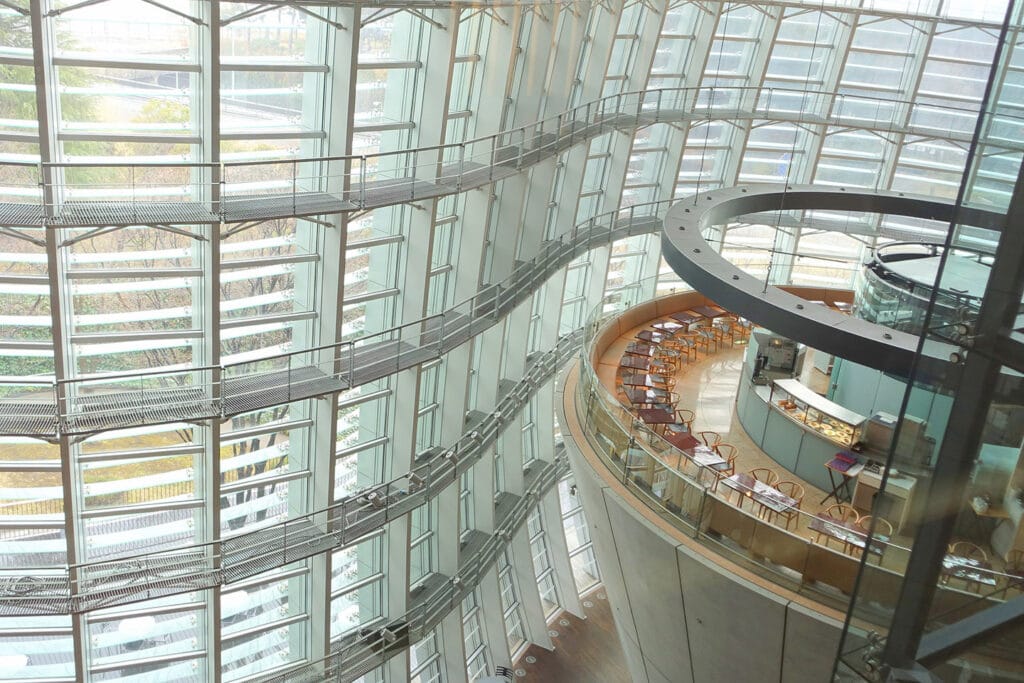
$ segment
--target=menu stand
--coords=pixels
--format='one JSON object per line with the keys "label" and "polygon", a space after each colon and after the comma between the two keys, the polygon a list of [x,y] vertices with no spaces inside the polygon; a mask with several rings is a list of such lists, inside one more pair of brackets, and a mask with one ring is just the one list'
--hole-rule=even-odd
{"label": "menu stand", "polygon": [[[857,476],[863,470],[864,465],[858,461],[856,457],[846,453],[838,452],[830,462],[825,463],[832,486],[832,491],[822,499],[821,503],[824,504],[831,498],[840,503],[851,501],[853,496],[849,486],[850,480]],[[837,483],[834,473],[838,473],[840,477]]]}

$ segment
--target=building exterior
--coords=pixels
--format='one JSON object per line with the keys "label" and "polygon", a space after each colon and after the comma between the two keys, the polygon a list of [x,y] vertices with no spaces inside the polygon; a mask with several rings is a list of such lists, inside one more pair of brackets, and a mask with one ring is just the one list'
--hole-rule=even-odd
{"label": "building exterior", "polygon": [[[0,3],[0,545],[0,680],[264,680],[467,681],[510,661],[523,642],[549,644],[544,617],[559,607],[579,612],[578,591],[598,576],[578,504],[570,493],[554,409],[557,369],[578,351],[584,321],[602,301],[633,304],[685,285],[660,258],[660,223],[672,201],[749,182],[810,183],[912,193],[955,201],[966,171],[969,202],[1006,211],[1020,163],[1020,58],[1002,29],[1007,5],[929,0],[917,3],[521,2],[213,2],[206,0],[9,1]],[[819,210],[740,218],[712,237],[725,257],[766,282],[851,287],[857,263],[880,239],[943,239],[946,225],[933,221]],[[997,101],[985,123],[984,153],[969,154],[984,101]],[[992,250],[993,235],[971,232],[972,247]]]}

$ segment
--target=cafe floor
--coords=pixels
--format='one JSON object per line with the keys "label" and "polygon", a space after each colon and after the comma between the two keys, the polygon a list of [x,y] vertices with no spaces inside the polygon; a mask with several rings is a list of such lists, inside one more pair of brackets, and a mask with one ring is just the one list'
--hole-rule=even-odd
{"label": "cafe floor", "polygon": [[[720,433],[723,443],[734,445],[737,449],[736,472],[747,472],[756,468],[767,468],[776,472],[782,480],[794,481],[802,485],[805,492],[801,505],[802,515],[790,525],[790,531],[813,541],[818,535],[807,527],[809,519],[818,512],[822,512],[836,502],[832,498],[822,505],[822,500],[827,493],[810,484],[784,468],[761,450],[747,435],[736,414],[736,398],[743,367],[745,344],[725,345],[720,350],[707,353],[699,352],[696,360],[683,364],[676,374],[677,382],[673,391],[679,395],[678,407],[692,410],[695,414],[693,433],[708,430]],[[597,371],[602,383],[614,393],[616,371],[627,344],[634,341],[635,334],[650,327],[645,324],[630,331],[611,344],[599,362]],[[805,360],[805,371],[800,380],[815,390],[823,391],[827,387],[828,377],[815,369],[810,356]],[[883,564],[897,566],[905,564],[906,557],[893,549],[886,553]],[[898,537],[893,540],[901,545],[909,544],[910,540]],[[838,548],[838,542],[832,541],[832,548]],[[728,490],[721,486],[720,493]]]}

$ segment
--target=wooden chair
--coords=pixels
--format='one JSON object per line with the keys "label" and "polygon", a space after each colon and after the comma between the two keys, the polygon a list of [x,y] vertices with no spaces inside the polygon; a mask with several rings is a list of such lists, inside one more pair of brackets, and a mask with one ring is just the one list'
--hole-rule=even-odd
{"label": "wooden chair", "polygon": [[865,532],[870,532],[872,523],[875,525],[875,536],[887,536],[891,541],[893,534],[893,528],[892,524],[883,518],[870,515],[865,515],[860,517],[858,524],[863,528]]}
{"label": "wooden chair", "polygon": [[[779,479],[778,475],[772,470],[765,468],[757,468],[749,471],[749,473],[755,480],[763,483],[769,486],[773,486]],[[744,500],[751,497],[741,492],[736,506],[742,509]],[[758,512],[759,517],[763,515],[765,511],[763,505]],[[735,453],[735,446],[728,445],[733,450],[730,452]]]}
{"label": "wooden chair", "polygon": [[655,388],[662,389],[671,392],[674,388],[676,384],[676,379],[673,375],[669,375],[665,374],[667,375],[662,375],[665,381],[661,382],[654,381]]}
{"label": "wooden chair", "polygon": [[702,440],[706,446],[715,450],[718,445],[722,443],[722,438],[719,433],[712,431],[700,431],[696,436]]}
{"label": "wooden chair", "polygon": [[954,542],[949,545],[949,554],[981,562],[988,562],[988,557],[984,550],[972,542],[960,540]]}
{"label": "wooden chair", "polygon": [[728,339],[730,346],[734,346],[739,335],[738,326],[734,318],[726,317],[714,327],[719,331],[720,339],[723,343]]}
{"label": "wooden chair", "polygon": [[[884,551],[888,544],[893,539],[894,531],[892,524],[884,518],[879,517],[875,517],[869,514],[860,517],[858,524],[863,528],[865,532],[870,532],[874,523],[874,537],[885,536],[888,540],[884,542],[877,540],[871,542],[881,549],[881,553],[877,555],[880,564],[884,555]],[[868,553],[869,560],[873,553]]]}
{"label": "wooden chair", "polygon": [[[712,491],[717,491],[718,484],[721,480],[729,477],[735,474],[735,465],[736,455],[734,447],[729,446],[732,450],[729,456],[723,456],[726,460],[726,464],[710,468],[715,476],[715,480],[712,486]],[[745,496],[740,495],[741,499]]]}
{"label": "wooden chair", "polygon": [[768,468],[755,468],[749,472],[754,479],[763,483],[769,486],[774,486],[779,480],[779,474]]}
{"label": "wooden chair", "polygon": [[686,424],[688,431],[692,431],[692,426],[695,419],[695,413],[691,410],[677,408],[677,417]]}
{"label": "wooden chair", "polygon": [[[856,510],[851,505],[839,503],[840,504],[834,504],[825,510],[824,514],[838,521],[855,524],[859,525],[860,517]],[[830,542],[833,537],[824,533],[825,543],[826,547],[830,547]],[[849,552],[851,546],[847,543],[843,542],[843,552]],[[823,533],[819,531],[815,540],[816,543],[820,543],[823,535]]]}
{"label": "wooden chair", "polygon": [[678,422],[672,425],[668,425],[667,430],[675,433],[688,432],[692,432],[692,425],[695,415],[692,411],[685,409],[677,409],[675,411],[677,416]]}
{"label": "wooden chair", "polygon": [[652,360],[650,366],[652,370],[662,374],[672,375],[678,371],[678,367],[675,361],[668,357],[657,355]]}
{"label": "wooden chair", "polygon": [[703,348],[706,353],[710,354],[709,341],[708,336],[703,333],[703,328],[698,328],[694,331],[692,339],[697,350]]}
{"label": "wooden chair", "polygon": [[737,317],[737,331],[742,339],[748,339],[754,326],[752,322],[742,317]]}
{"label": "wooden chair", "polygon": [[711,349],[711,345],[714,344],[714,352],[719,351],[719,340],[712,328],[704,328],[698,331],[698,345],[704,345],[707,354],[712,353]]}
{"label": "wooden chair", "polygon": [[[714,449],[723,459],[730,460],[734,460],[737,454],[737,448],[733,445],[726,443],[720,443]],[[729,475],[735,474],[734,470]]]}
{"label": "wooden chair", "polygon": [[805,494],[804,487],[798,483],[790,480],[786,480],[775,483],[774,487],[783,494],[797,501],[794,507],[783,511],[777,511],[768,509],[768,521],[775,524],[775,519],[781,516],[786,519],[785,527],[788,531],[791,522],[799,516],[803,498]]}
{"label": "wooden chair", "polygon": [[1007,556],[1005,567],[1005,572],[1008,576],[1006,585],[1003,591],[1003,598],[1006,599],[1006,595],[1009,588],[1014,588],[1019,591],[1024,589],[1024,550],[1011,550]]}
{"label": "wooden chair", "polygon": [[[972,542],[960,540],[954,542],[949,545],[948,550],[948,554],[982,563],[987,569],[988,565],[988,557],[984,550]],[[960,577],[954,576],[949,572],[943,572],[942,581],[945,585],[952,579],[956,579],[964,582],[964,588],[969,591],[980,589],[982,585],[977,581],[968,577]]]}
{"label": "wooden chair", "polygon": [[843,503],[838,503],[832,505],[825,510],[825,514],[835,519],[845,522],[859,524],[861,518],[858,512],[851,505]]}
{"label": "wooden chair", "polygon": [[696,335],[692,333],[685,333],[687,334],[677,335],[676,340],[680,353],[686,356],[687,361],[696,360],[697,354]]}

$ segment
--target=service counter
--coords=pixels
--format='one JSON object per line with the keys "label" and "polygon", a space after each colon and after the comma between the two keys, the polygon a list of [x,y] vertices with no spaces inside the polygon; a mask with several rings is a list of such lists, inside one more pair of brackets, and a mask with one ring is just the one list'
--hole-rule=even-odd
{"label": "service counter", "polygon": [[[819,406],[809,409],[800,407],[790,410],[772,401],[772,387],[753,384],[747,377],[741,377],[737,397],[737,415],[747,434],[758,447],[777,462],[780,466],[821,490],[828,491],[833,488],[825,463],[831,461],[837,452],[848,450],[849,446],[842,443],[847,439],[833,439],[822,432],[823,427],[813,426],[805,421],[808,412],[819,413],[826,406]],[[819,420],[813,420],[816,425],[825,424]],[[785,472],[778,472],[785,479]]]}
{"label": "service counter", "polygon": [[818,488],[828,492],[834,488],[826,465],[838,452],[849,451],[862,440],[867,417],[820,395],[797,380],[775,373],[773,377],[763,371],[763,364],[757,361],[762,352],[756,347],[762,336],[755,333],[746,352],[737,394],[737,416],[749,436],[758,447],[777,462],[782,470],[777,473],[785,480],[787,471]]}

